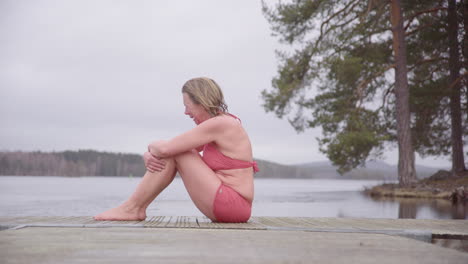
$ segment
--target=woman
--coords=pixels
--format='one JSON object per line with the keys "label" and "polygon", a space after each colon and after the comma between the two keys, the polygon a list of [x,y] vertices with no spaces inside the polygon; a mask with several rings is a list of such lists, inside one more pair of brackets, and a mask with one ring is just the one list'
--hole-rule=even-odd
{"label": "woman", "polygon": [[[143,155],[147,171],[134,192],[122,205],[95,216],[95,220],[144,220],[146,216],[146,209],[150,204],[174,179],[176,172],[180,174],[186,188],[192,200],[199,210],[212,221],[221,222],[246,222],[250,217],[254,193],[253,174],[258,171],[257,164],[253,160],[251,144],[248,136],[237,117],[228,113],[221,89],[214,80],[207,78],[195,78],[186,82],[182,88],[183,100],[185,107],[185,114],[194,120],[196,127],[182,134],[167,141],[162,140],[153,142],[148,146],[148,151]],[[198,153],[203,151],[203,157]]]}

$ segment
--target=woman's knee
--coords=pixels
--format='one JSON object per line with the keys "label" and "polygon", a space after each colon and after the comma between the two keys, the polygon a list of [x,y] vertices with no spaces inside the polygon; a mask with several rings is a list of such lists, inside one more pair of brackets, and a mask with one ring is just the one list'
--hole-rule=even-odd
{"label": "woman's knee", "polygon": [[176,170],[176,162],[175,158],[171,157],[172,158],[165,158],[161,159],[165,162],[165,169],[164,167],[163,171],[167,171],[171,172]]}
{"label": "woman's knee", "polygon": [[160,160],[164,161],[165,164],[163,169],[158,171],[150,172],[148,169],[146,173],[148,173],[156,175],[167,175],[172,177],[175,176],[176,172],[176,163],[175,159],[171,157],[172,158],[163,158]]}

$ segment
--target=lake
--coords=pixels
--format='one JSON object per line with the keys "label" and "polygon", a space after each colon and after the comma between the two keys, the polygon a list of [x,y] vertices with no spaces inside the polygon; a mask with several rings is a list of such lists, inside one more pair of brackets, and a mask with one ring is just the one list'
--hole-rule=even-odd
{"label": "lake", "polygon": [[[379,218],[455,219],[468,219],[466,206],[452,206],[450,202],[438,200],[416,200],[412,199],[394,200],[375,200],[361,193],[364,188],[383,183],[379,181],[359,180],[293,179],[255,179],[255,195],[252,216],[303,217]],[[117,177],[64,177],[0,176],[0,216],[91,216],[118,205],[122,202],[131,194],[141,178]],[[192,203],[186,191],[180,178],[175,178],[174,182],[151,204],[147,212],[147,216],[155,216],[159,215],[168,216],[178,215],[183,216],[198,216],[202,215]]]}

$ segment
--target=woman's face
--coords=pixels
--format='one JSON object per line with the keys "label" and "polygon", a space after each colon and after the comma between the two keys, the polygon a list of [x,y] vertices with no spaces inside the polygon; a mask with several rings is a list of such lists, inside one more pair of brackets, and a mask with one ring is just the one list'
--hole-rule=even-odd
{"label": "woman's face", "polygon": [[197,125],[210,118],[210,116],[208,112],[204,109],[202,105],[198,104],[195,104],[187,93],[183,93],[183,101],[185,108],[185,115],[188,115]]}

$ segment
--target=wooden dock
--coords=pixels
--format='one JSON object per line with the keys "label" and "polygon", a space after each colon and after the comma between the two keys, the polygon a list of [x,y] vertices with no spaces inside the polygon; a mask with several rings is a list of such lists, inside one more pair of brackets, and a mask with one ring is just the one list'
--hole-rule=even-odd
{"label": "wooden dock", "polygon": [[234,229],[257,230],[289,230],[323,232],[386,233],[401,233],[414,231],[423,234],[430,234],[432,238],[455,239],[463,239],[468,240],[468,220],[430,220],[408,219],[380,219],[358,218],[310,218],[304,217],[300,218],[296,217],[252,217],[248,223],[233,224],[227,223],[215,223],[205,217],[187,216],[163,216],[149,217],[144,221],[96,221],[91,217],[0,217],[0,227],[7,228],[40,227],[87,227],[94,228],[105,227],[158,228],[191,228],[214,229]]}
{"label": "wooden dock", "polygon": [[0,263],[155,263],[304,263],[468,263],[468,253],[430,244],[435,239],[455,239],[468,242],[468,220],[371,219],[351,218],[319,218],[253,217],[248,223],[238,224],[229,224],[215,223],[204,217],[176,216],[149,217],[144,221],[95,221],[90,217],[0,217]]}

